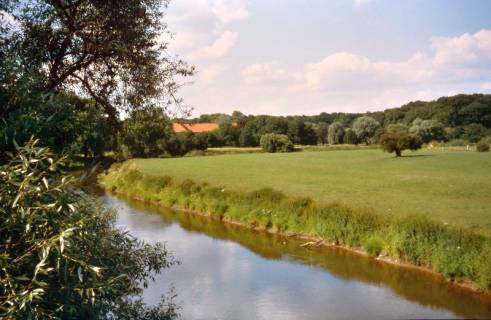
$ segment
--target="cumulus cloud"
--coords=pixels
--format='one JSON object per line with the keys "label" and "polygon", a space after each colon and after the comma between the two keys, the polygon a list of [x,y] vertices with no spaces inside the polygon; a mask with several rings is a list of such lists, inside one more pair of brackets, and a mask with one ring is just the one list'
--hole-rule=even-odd
{"label": "cumulus cloud", "polygon": [[240,0],[216,0],[218,1],[213,1],[212,6],[212,10],[215,15],[222,24],[227,24],[231,22],[238,21],[246,19],[250,15],[247,9],[244,1]]}
{"label": "cumulus cloud", "polygon": [[259,64],[254,64],[247,67],[242,70],[242,76],[246,84],[262,84],[275,82],[289,80],[293,79],[294,75],[291,74],[284,69],[279,67],[275,67],[276,63],[261,63],[263,64],[257,63]]}
{"label": "cumulus cloud", "polygon": [[166,18],[175,33],[173,41],[170,44],[170,48],[180,54],[184,55],[192,62],[205,59],[212,59],[221,57],[229,52],[231,48],[235,45],[238,37],[238,33],[230,30],[230,23],[237,22],[246,19],[249,15],[245,0],[179,0],[171,3],[168,14]]}
{"label": "cumulus cloud", "polygon": [[[309,114],[324,111],[365,111],[397,106],[409,101],[417,99],[429,100],[439,96],[468,92],[491,91],[491,30],[482,30],[472,34],[467,33],[456,37],[440,37],[430,39],[428,48],[415,53],[405,60],[397,61],[373,60],[365,56],[346,52],[339,52],[328,55],[319,61],[305,64],[297,70],[292,70],[282,66],[278,63],[257,63],[247,66],[241,70],[243,85],[242,90],[256,99],[254,113],[263,113],[269,111],[287,114],[303,112],[293,109],[302,104],[309,106]],[[252,99],[244,97],[247,101]]]}
{"label": "cumulus cloud", "polygon": [[227,54],[234,46],[237,40],[238,34],[237,32],[224,31],[211,45],[200,48],[190,54],[189,57],[192,60],[201,60],[208,59],[219,58]]}
{"label": "cumulus cloud", "polygon": [[431,40],[432,47],[435,51],[435,63],[444,65],[447,64],[469,64],[482,63],[484,59],[488,64],[491,60],[491,30],[482,30],[473,34],[466,33],[458,37],[438,37]]}

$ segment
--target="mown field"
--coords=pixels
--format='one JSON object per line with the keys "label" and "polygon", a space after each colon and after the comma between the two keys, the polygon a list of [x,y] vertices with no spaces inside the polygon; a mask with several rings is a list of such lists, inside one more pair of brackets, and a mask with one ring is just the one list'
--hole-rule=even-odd
{"label": "mown field", "polygon": [[378,213],[391,213],[395,215],[416,213],[425,215],[446,223],[481,228],[491,232],[491,153],[444,151],[430,151],[408,152],[405,157],[398,159],[379,150],[353,150],[349,151],[304,152],[277,154],[268,154],[262,153],[163,159],[137,159],[136,164],[142,172],[153,175],[167,175],[177,179],[191,179],[198,182],[207,182],[212,185],[219,185],[238,191],[249,191],[265,187],[270,187],[291,196],[309,197],[319,202],[339,202],[354,207],[374,208]]}

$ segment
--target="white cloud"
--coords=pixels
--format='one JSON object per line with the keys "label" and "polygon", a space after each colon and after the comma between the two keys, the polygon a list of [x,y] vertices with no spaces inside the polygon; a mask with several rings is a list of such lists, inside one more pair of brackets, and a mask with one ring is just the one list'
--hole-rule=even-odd
{"label": "white cloud", "polygon": [[221,23],[225,25],[232,22],[246,19],[249,15],[245,2],[241,0],[218,0],[214,1],[213,0],[212,9],[213,12]]}
{"label": "white cloud", "polygon": [[195,60],[213,59],[222,57],[228,53],[234,46],[237,40],[238,34],[237,32],[224,31],[211,45],[200,48],[194,52],[189,55],[189,58],[194,61]]}
{"label": "white cloud", "polygon": [[[441,96],[467,92],[491,92],[491,30],[482,30],[475,33],[452,37],[431,38],[429,47],[425,50],[415,53],[406,60],[397,61],[373,60],[365,56],[344,52],[333,53],[317,62],[307,63],[296,70],[283,67],[277,62],[257,63],[245,67],[241,70],[242,84],[233,94],[233,98],[239,100],[245,107],[244,112],[260,113],[289,114],[305,113],[305,109],[298,110],[298,106],[306,106],[309,114],[324,111],[365,111],[398,106],[409,101],[418,99],[427,100]],[[222,98],[223,104],[217,107],[227,107],[228,98]]]}
{"label": "white cloud", "polygon": [[491,61],[491,30],[482,30],[474,34],[466,33],[458,37],[444,37],[432,38],[431,43],[432,47],[435,51],[435,62],[439,64],[465,64],[480,63],[484,60]]}
{"label": "white cloud", "polygon": [[261,84],[287,80],[291,80],[294,76],[289,73],[283,68],[275,67],[276,63],[265,63],[261,64],[257,63],[259,64],[254,64],[247,67],[242,70],[242,76],[246,84]]}
{"label": "white cloud", "polygon": [[228,53],[235,44],[239,34],[230,29],[230,23],[237,22],[246,19],[249,15],[246,1],[242,0],[180,0],[171,3],[168,14],[166,18],[173,31],[175,34],[174,38],[170,43],[170,49],[187,57],[193,63],[197,60],[218,58]]}

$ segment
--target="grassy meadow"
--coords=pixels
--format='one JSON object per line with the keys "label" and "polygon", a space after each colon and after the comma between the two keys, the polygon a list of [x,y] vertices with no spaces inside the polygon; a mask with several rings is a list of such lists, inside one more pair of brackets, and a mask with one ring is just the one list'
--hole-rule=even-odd
{"label": "grassy meadow", "polygon": [[371,208],[378,213],[398,215],[421,214],[445,223],[483,229],[487,232],[491,232],[491,153],[483,153],[459,151],[424,150],[416,152],[406,152],[404,157],[397,159],[392,155],[376,150],[347,150],[345,151],[305,152],[269,154],[264,153],[242,154],[233,154],[209,157],[194,157],[159,159],[138,159],[134,160],[139,171],[152,176],[169,176],[178,180],[191,179],[197,182],[206,182],[213,186],[222,186],[230,190],[247,192],[267,187],[281,191],[289,196],[308,197],[319,203],[337,202],[356,208]]}

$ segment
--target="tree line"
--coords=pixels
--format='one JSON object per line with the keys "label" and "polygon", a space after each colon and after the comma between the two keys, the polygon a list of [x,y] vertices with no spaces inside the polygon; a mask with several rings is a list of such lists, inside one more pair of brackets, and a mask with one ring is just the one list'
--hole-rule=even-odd
{"label": "tree line", "polygon": [[323,144],[357,144],[361,143],[370,144],[378,142],[381,135],[392,125],[403,125],[412,133],[420,135],[424,143],[435,141],[446,141],[461,139],[468,143],[475,143],[490,134],[491,122],[491,95],[479,94],[466,95],[462,94],[450,97],[443,97],[433,101],[425,102],[421,101],[411,102],[398,108],[388,109],[378,112],[368,112],[363,114],[347,113],[323,113],[312,116],[292,116],[246,115],[236,110],[231,115],[223,114],[208,114],[192,119],[180,119],[176,120],[185,123],[214,122],[219,124],[219,129],[215,132],[199,134],[209,147],[227,146],[244,147],[260,146],[261,135],[271,133],[287,135],[294,144],[306,145]]}

